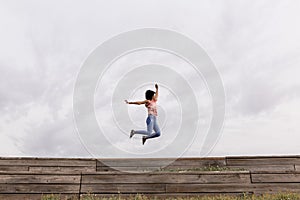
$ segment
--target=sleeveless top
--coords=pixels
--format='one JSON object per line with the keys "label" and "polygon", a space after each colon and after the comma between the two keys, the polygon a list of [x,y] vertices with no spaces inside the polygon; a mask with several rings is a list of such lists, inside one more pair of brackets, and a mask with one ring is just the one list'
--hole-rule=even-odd
{"label": "sleeveless top", "polygon": [[157,115],[156,100],[150,100],[150,102],[145,104],[145,105],[148,110],[148,115],[151,114],[155,116],[157,116]]}

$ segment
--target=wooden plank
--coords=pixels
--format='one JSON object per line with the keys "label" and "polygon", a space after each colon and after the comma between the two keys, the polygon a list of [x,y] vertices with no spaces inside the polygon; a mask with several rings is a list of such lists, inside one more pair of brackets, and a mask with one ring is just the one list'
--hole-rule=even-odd
{"label": "wooden plank", "polygon": [[95,166],[82,166],[84,167],[76,166],[41,166],[30,166],[29,169],[30,172],[40,172],[47,173],[64,172],[70,172],[74,173],[79,172],[96,172],[96,170]]}
{"label": "wooden plank", "polygon": [[[34,172],[30,171],[22,171],[18,172],[12,171],[11,172],[7,171],[0,171],[0,175],[31,175],[29,174],[36,175],[79,175],[82,173],[80,172],[74,172],[70,171],[62,172],[59,171],[55,172],[50,172],[52,171],[48,172],[38,171]],[[86,173],[96,173],[94,172],[83,172]],[[102,172],[105,173],[109,173],[107,172]],[[115,172],[113,173],[117,173],[119,172]]]}
{"label": "wooden plank", "polygon": [[23,166],[96,166],[96,160],[88,159],[83,159],[55,158],[1,158],[0,161],[0,166],[4,166],[2,165],[9,166],[18,166],[16,165]]}
{"label": "wooden plank", "polygon": [[98,174],[82,175],[82,183],[85,184],[113,183],[250,183],[250,173],[232,173],[228,174],[212,173],[208,174],[194,173],[188,173],[182,174],[176,173],[170,174],[152,174],[104,174],[100,175]]}
{"label": "wooden plank", "polygon": [[248,174],[251,172],[247,171],[238,171],[234,170],[232,171],[178,171],[164,171],[146,172],[128,172],[112,171],[108,171],[86,172],[81,174],[84,175],[93,175],[112,174],[118,174],[116,175],[123,174],[146,174],[144,175],[151,174],[162,174],[166,175],[187,174],[198,174],[196,175],[205,174],[213,174],[211,175],[217,174],[221,175],[232,174]]}
{"label": "wooden plank", "polygon": [[80,183],[80,175],[51,175],[35,174],[31,174],[25,175],[20,174],[16,175],[0,175],[0,183],[6,184],[17,183],[22,183],[26,184],[26,183],[30,184],[35,183],[63,183],[65,184],[70,183],[68,184]]}
{"label": "wooden plank", "polygon": [[243,192],[258,194],[267,193],[288,192],[286,191],[293,192],[300,192],[300,185],[297,183],[267,183],[269,184],[261,183],[257,184],[251,183],[253,184],[166,184],[166,192],[169,193],[193,193],[197,192],[198,193],[203,192],[207,193],[209,192],[220,193]]}
{"label": "wooden plank", "polygon": [[[265,174],[259,173],[252,173],[251,178],[252,182],[255,183],[296,183],[296,182],[300,183],[300,173],[269,173]],[[300,189],[300,184],[299,187]]]}
{"label": "wooden plank", "polygon": [[258,194],[273,193],[286,192],[293,193],[291,192],[300,193],[300,187],[299,183],[262,183],[254,184],[254,183],[250,186],[252,186],[254,194]]}
{"label": "wooden plank", "polygon": [[227,157],[226,160],[227,166],[242,166],[261,165],[289,165],[300,164],[300,157],[255,157],[251,158],[245,157]]}
{"label": "wooden plank", "polygon": [[4,165],[2,166],[0,166],[0,172],[7,172],[5,171],[11,172],[18,171],[16,172],[24,171],[28,171],[29,169],[29,167],[27,166],[13,166],[7,165],[9,166]]}
{"label": "wooden plank", "polygon": [[171,165],[167,166],[160,169],[167,170],[171,169],[169,170],[185,169],[197,169],[211,167],[225,167],[227,166],[219,165],[197,165],[199,166],[193,165]]}
{"label": "wooden plank", "polygon": [[152,184],[147,184],[143,183],[135,184],[127,184],[129,183],[124,184],[116,183],[108,184],[104,183],[106,184],[82,184],[81,187],[81,193],[107,193],[105,194],[111,193],[115,194],[124,193],[135,193],[133,194],[140,193],[160,193],[165,192],[165,184],[158,184],[160,183]]}
{"label": "wooden plank", "polygon": [[[78,200],[78,194],[45,194],[46,195],[40,194],[0,194],[0,199],[3,200],[41,200],[43,196],[46,200],[47,195],[57,197],[59,197],[59,199],[67,199]],[[50,199],[49,197],[48,199]],[[53,197],[52,199],[54,199]]]}
{"label": "wooden plank", "polygon": [[252,172],[263,171],[261,172],[268,171],[279,171],[283,172],[284,171],[288,172],[290,171],[294,171],[294,165],[290,164],[291,165],[257,165],[253,164],[255,165],[238,166],[233,166],[227,165],[228,168],[233,169],[243,169],[248,170]]}
{"label": "wooden plank", "polygon": [[166,184],[166,193],[224,193],[239,192],[243,193],[244,192],[248,192],[248,193],[253,191],[251,185],[252,184]]}
{"label": "wooden plank", "polygon": [[246,159],[253,158],[251,159],[262,158],[300,158],[300,155],[264,155],[260,156],[227,156],[224,158],[231,158]]}
{"label": "wooden plank", "polygon": [[49,194],[54,193],[78,193],[79,189],[79,184],[0,184],[0,193],[40,193],[51,193]]}
{"label": "wooden plank", "polygon": [[172,166],[206,166],[213,165],[224,166],[225,164],[225,158],[209,158],[211,159],[203,158],[180,158],[176,160],[174,157],[174,159],[166,158],[150,158],[146,159],[138,158],[130,158],[126,159],[98,159],[97,162],[97,167],[103,166],[114,167],[151,167]]}
{"label": "wooden plank", "polygon": [[132,167],[113,167],[115,168],[104,166],[99,166],[98,168],[97,166],[97,171],[113,171],[130,172],[135,172],[139,171],[141,172],[145,171],[143,172],[148,172],[157,171],[161,169],[160,167],[136,167],[138,166]]}
{"label": "wooden plank", "polygon": [[[117,194],[103,194],[99,193],[95,194],[80,194],[81,198],[86,198],[88,197],[92,199],[91,197],[98,198],[106,198],[117,199],[121,198],[132,199],[138,199],[139,196],[147,197],[150,199],[172,199],[198,197],[211,196],[209,197],[217,196],[219,197],[221,193],[206,193],[202,192],[204,193],[153,193],[133,194],[125,194],[121,193]],[[240,192],[234,193],[236,192],[231,192],[229,193],[223,193],[222,195],[230,196],[235,197],[242,196],[246,194],[252,194],[250,193],[244,193]]]}
{"label": "wooden plank", "polygon": [[146,159],[109,159],[105,160],[103,159],[101,160],[97,160],[97,168],[98,166],[117,167],[155,167],[164,166],[170,164],[171,160],[170,162],[169,159],[164,160],[158,159],[144,160]]}
{"label": "wooden plank", "polygon": [[201,158],[195,159],[197,158],[190,159],[186,159],[183,158],[179,159],[167,166],[173,166],[177,167],[186,166],[200,167],[209,166],[225,166],[226,162],[225,163],[225,158]]}

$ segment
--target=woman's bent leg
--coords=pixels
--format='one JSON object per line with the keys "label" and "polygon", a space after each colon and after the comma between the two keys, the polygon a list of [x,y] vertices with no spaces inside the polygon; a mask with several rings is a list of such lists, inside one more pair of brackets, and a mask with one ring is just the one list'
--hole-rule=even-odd
{"label": "woman's bent leg", "polygon": [[133,132],[136,134],[151,135],[152,131],[153,131],[154,121],[152,117],[150,116],[148,116],[146,120],[147,127],[147,131],[143,130],[137,130]]}
{"label": "woman's bent leg", "polygon": [[156,132],[158,133],[154,133],[148,136],[145,136],[147,140],[148,139],[158,137],[160,136],[160,132]]}
{"label": "woman's bent leg", "polygon": [[140,134],[145,135],[149,135],[148,131],[142,130],[134,130],[134,134]]}
{"label": "woman's bent leg", "polygon": [[159,137],[161,133],[160,134],[160,129],[158,125],[156,117],[154,117],[153,122],[153,128],[155,132],[156,133],[151,134],[148,136],[146,136],[146,139],[152,138]]}

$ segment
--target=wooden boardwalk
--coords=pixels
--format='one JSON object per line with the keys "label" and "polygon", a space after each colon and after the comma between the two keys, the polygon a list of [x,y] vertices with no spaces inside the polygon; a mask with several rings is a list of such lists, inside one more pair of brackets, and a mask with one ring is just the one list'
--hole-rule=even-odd
{"label": "wooden boardwalk", "polygon": [[[62,197],[79,198],[90,193],[96,194],[100,196],[120,195],[123,196],[133,195],[138,193],[162,198],[176,196],[191,196],[213,194],[228,194],[237,195],[245,193],[255,194],[270,193],[274,193],[282,191],[295,192],[300,193],[300,156],[274,156],[270,157],[241,157],[181,158],[166,166],[170,160],[161,158],[141,159],[104,159],[50,158],[0,158],[0,199],[41,199],[41,194],[61,194]],[[199,168],[209,167],[217,167],[230,168],[224,171],[200,171]],[[162,171],[161,166],[165,166]]]}

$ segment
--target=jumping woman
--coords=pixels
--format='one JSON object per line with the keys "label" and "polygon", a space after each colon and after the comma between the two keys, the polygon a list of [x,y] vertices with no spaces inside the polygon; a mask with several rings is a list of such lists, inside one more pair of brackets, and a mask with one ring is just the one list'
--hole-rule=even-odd
{"label": "jumping woman", "polygon": [[[142,139],[143,146],[147,139],[158,137],[160,136],[160,129],[157,122],[157,111],[156,104],[158,97],[158,86],[159,85],[155,84],[156,92],[152,91],[153,90],[148,90],[145,92],[145,96],[146,100],[142,101],[132,102],[130,102],[126,100],[125,101],[126,104],[134,104],[138,105],[145,104],[145,106],[148,110],[148,117],[146,118],[147,130],[148,131],[142,130],[131,130],[130,135],[130,137],[131,139],[134,134],[140,134],[145,135]],[[154,133],[151,132],[154,130]]]}

